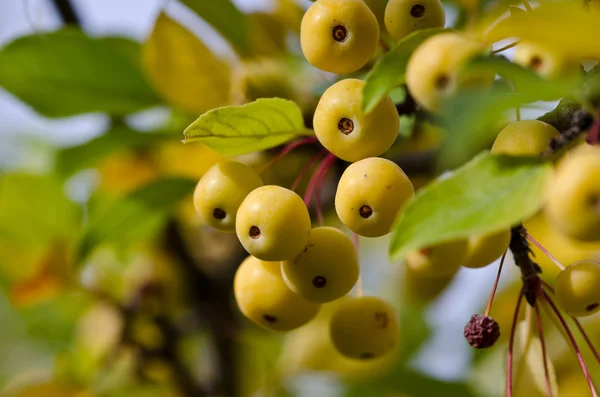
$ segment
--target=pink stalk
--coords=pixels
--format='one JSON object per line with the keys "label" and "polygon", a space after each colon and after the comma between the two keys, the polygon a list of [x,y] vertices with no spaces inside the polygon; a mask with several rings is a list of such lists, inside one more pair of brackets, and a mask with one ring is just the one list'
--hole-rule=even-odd
{"label": "pink stalk", "polygon": [[497,274],[486,308],[484,314],[485,316],[489,316],[490,310],[491,312],[492,305],[499,283],[503,266],[507,252],[509,250],[506,250],[502,256],[499,266]]}
{"label": "pink stalk", "polygon": [[568,325],[557,307],[551,299],[551,298],[544,290],[543,292],[545,302],[547,302],[552,309],[554,313],[561,323],[563,328],[568,336],[570,342],[574,349],[579,362],[593,397],[598,397],[598,394],[594,386],[590,375],[584,359],[579,348],[575,339]]}
{"label": "pink stalk", "polygon": [[321,175],[324,172],[329,168],[332,163],[331,159],[333,158],[335,161],[335,156],[332,154],[328,154],[319,164],[313,174],[310,180],[305,193],[304,197],[304,201],[307,207],[308,207],[311,201],[312,196]]}
{"label": "pink stalk", "polygon": [[537,327],[541,345],[544,370],[547,394],[548,397],[552,397],[552,387],[551,387],[549,371],[548,366],[548,361],[547,350],[546,346],[543,331],[543,327],[539,307],[537,301],[534,308],[535,310]]}
{"label": "pink stalk", "polygon": [[323,217],[321,201],[321,192],[323,184],[329,171],[337,159],[334,155],[330,154],[324,160],[326,163],[323,168],[321,173],[318,177],[316,184],[315,194],[317,217],[320,226],[324,224]]}
{"label": "pink stalk", "polygon": [[512,397],[513,395],[512,391],[513,387],[513,378],[512,374],[513,370],[513,361],[514,341],[517,323],[521,305],[524,295],[524,288],[522,288],[519,294],[518,300],[516,306],[512,324],[511,328],[511,332],[509,338],[508,360],[507,367],[507,397]]}
{"label": "pink stalk", "polygon": [[263,167],[260,173],[263,173],[293,150],[301,146],[318,141],[315,136],[311,136],[296,141],[289,144],[284,147],[280,153],[276,156],[268,163]]}
{"label": "pink stalk", "polygon": [[295,191],[303,177],[307,173],[311,166],[323,156],[329,152],[327,150],[323,150],[314,156],[306,163],[297,176],[291,188],[291,190]]}
{"label": "pink stalk", "polygon": [[526,231],[525,230],[525,235],[530,242],[531,242],[538,248],[550,259],[562,270],[566,269],[565,268],[560,262],[536,240]]}

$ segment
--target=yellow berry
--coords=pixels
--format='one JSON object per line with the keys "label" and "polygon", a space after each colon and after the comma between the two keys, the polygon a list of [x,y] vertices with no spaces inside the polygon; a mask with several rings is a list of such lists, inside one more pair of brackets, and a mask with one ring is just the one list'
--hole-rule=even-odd
{"label": "yellow berry", "polygon": [[376,51],[379,40],[379,27],[376,17],[363,0],[317,0],[309,8],[302,19],[301,28],[301,45],[303,53],[309,63],[322,70],[339,74],[345,74],[354,72],[366,65]]}
{"label": "yellow berry", "polygon": [[600,147],[582,147],[578,150],[574,150],[562,159],[557,166],[545,189],[545,213],[549,223],[569,237],[583,241],[600,241]]}
{"label": "yellow berry", "polygon": [[202,217],[206,224],[223,231],[234,232],[237,212],[240,205],[246,196],[253,190],[262,185],[262,181],[255,171],[247,165],[236,161],[224,161],[216,164],[208,170],[200,180],[195,188],[193,200],[196,211]]}
{"label": "yellow berry", "polygon": [[409,252],[405,257],[406,263],[415,273],[419,273],[431,277],[448,277],[457,272],[460,267],[464,264],[467,258],[468,246],[467,240],[460,240],[451,242],[444,243],[431,247]]}
{"label": "yellow berry", "polygon": [[587,260],[572,263],[558,275],[555,286],[556,298],[559,305],[570,315],[578,317],[588,316],[600,311],[600,263]]}
{"label": "yellow berry", "polygon": [[390,0],[387,5],[385,12],[385,25],[389,33],[395,40],[399,40],[411,33],[417,30],[440,27],[444,27],[445,21],[445,10],[440,0]]}
{"label": "yellow berry", "polygon": [[341,303],[332,316],[330,324],[330,333],[331,339],[336,349],[345,356],[352,358],[365,360],[380,357],[392,350],[399,340],[399,321],[395,310],[391,305],[379,298],[370,296],[349,299]]}
{"label": "yellow berry", "polygon": [[552,79],[562,77],[576,76],[579,71],[579,62],[557,50],[537,44],[526,42],[522,42],[517,47],[514,56],[513,61],[518,64],[534,71],[546,78]]}
{"label": "yellow berry", "polygon": [[491,154],[517,156],[539,156],[548,146],[551,140],[560,134],[558,130],[549,124],[538,120],[522,120],[510,124],[501,130],[495,140],[491,150]]}
{"label": "yellow berry", "polygon": [[335,199],[335,207],[339,218],[348,228],[360,235],[368,237],[378,237],[389,233],[395,219],[403,205],[414,196],[414,190],[410,180],[398,165],[387,159],[372,157],[353,163],[344,171],[337,188]]}
{"label": "yellow berry", "polygon": [[408,89],[417,102],[426,109],[432,112],[440,112],[444,102],[461,88],[469,86],[490,86],[495,76],[489,73],[476,73],[462,74],[461,69],[469,60],[482,53],[484,49],[481,43],[470,39],[459,33],[442,33],[426,39],[412,54],[407,65],[406,78]]}
{"label": "yellow berry", "polygon": [[306,247],[311,226],[311,222],[308,210],[301,198],[294,192],[279,186],[267,185],[253,190],[244,200],[239,208],[236,223],[236,233],[241,243],[248,252],[259,259],[267,261],[281,261],[296,257]]}
{"label": "yellow berry", "polygon": [[281,262],[281,268],[283,277],[287,285],[296,293],[308,300],[321,303],[330,302],[347,294],[352,288],[358,279],[359,273],[359,263],[358,256],[351,240],[341,231],[332,227],[318,227],[311,230],[306,248],[294,259]]}
{"label": "yellow berry", "polygon": [[234,279],[234,293],[237,304],[241,312],[249,319],[263,328],[278,331],[288,331],[299,327],[307,323],[318,313],[320,305],[308,301],[291,291],[286,285],[282,278],[279,262],[268,262],[262,261],[250,255],[240,264]]}
{"label": "yellow berry", "polygon": [[448,286],[454,278],[457,272],[447,276],[443,277],[436,276],[432,277],[424,273],[416,272],[409,266],[405,266],[403,276],[403,291],[405,298],[409,301],[418,305],[425,305],[436,299]]}
{"label": "yellow berry", "polygon": [[399,129],[399,118],[397,110],[389,95],[382,99],[371,112],[365,114],[362,109],[362,92],[365,82],[358,79],[344,79],[334,84],[325,91],[320,100],[315,111],[313,121],[315,133],[321,144],[332,153],[343,160],[351,162],[380,155],[389,149],[397,138]]}
{"label": "yellow berry", "polygon": [[468,239],[468,248],[466,261],[463,265],[464,267],[473,268],[481,268],[490,264],[503,255],[506,251],[510,242],[511,236],[510,230],[503,230],[503,231],[489,235],[479,235],[473,236]]}

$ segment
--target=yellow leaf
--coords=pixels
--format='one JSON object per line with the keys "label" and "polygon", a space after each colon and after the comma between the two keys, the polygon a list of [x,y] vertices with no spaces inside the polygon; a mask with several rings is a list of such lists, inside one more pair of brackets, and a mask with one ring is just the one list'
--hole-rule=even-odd
{"label": "yellow leaf", "polygon": [[[542,347],[540,339],[532,328],[538,328],[525,320],[517,324],[515,348],[513,360],[514,397],[543,397],[547,395],[546,388],[546,377],[544,367],[544,358],[542,352]],[[551,388],[553,396],[559,396],[555,369],[551,361],[546,357]],[[527,310],[532,310],[528,306]],[[536,321],[531,318],[531,322]],[[548,349],[547,343],[545,348]]]}
{"label": "yellow leaf", "polygon": [[522,13],[512,13],[508,16],[497,21],[490,26],[483,33],[483,39],[490,43],[510,37],[515,37],[547,47],[565,52],[574,57],[590,59],[600,59],[600,48],[596,40],[600,35],[600,14],[592,12],[580,2],[569,1],[545,2],[531,11]]}
{"label": "yellow leaf", "polygon": [[216,57],[195,35],[163,13],[158,17],[153,31],[143,48],[143,66],[151,81],[159,93],[170,103],[192,113],[202,113],[213,108],[229,104],[230,93],[231,73],[228,63]]}

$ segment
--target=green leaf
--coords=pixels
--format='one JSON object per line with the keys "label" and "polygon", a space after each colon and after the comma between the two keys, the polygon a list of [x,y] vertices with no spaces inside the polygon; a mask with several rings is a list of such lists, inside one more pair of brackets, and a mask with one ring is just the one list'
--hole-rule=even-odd
{"label": "green leaf", "polygon": [[123,199],[100,206],[90,216],[90,220],[81,239],[78,249],[78,260],[82,260],[96,247],[101,244],[110,243],[125,246],[155,234],[164,223],[167,217],[179,201],[189,195],[193,190],[197,181],[184,178],[170,178],[156,181],[149,184],[132,193]]}
{"label": "green leaf", "polygon": [[365,85],[363,89],[363,108],[368,114],[387,93],[404,82],[407,63],[414,50],[424,41],[428,38],[446,30],[439,28],[434,28],[417,31],[409,35],[397,43],[397,45],[381,58],[367,76]]}
{"label": "green leaf", "polygon": [[164,133],[147,133],[134,131],[124,126],[120,126],[112,129],[103,135],[77,146],[65,148],[59,151],[56,156],[55,163],[56,171],[63,176],[68,176],[81,169],[94,166],[99,161],[111,154],[115,152],[129,149],[148,146],[161,140],[173,139],[175,135]]}
{"label": "green leaf", "polygon": [[409,251],[475,235],[497,232],[514,225],[534,215],[543,205],[542,192],[544,184],[552,166],[536,158],[517,158],[492,155],[485,151],[447,178],[440,178],[419,191],[415,198],[407,207],[403,215],[394,226],[390,248],[390,255],[397,260]]}
{"label": "green leaf", "polygon": [[25,36],[10,43],[0,50],[0,86],[31,106],[41,114],[50,117],[63,117],[92,112],[105,112],[114,115],[122,115],[157,105],[159,100],[144,78],[138,62],[132,59],[132,54],[125,54],[125,48],[139,47],[134,43],[121,40],[90,38],[76,28],[68,28],[50,33]]}
{"label": "green leaf", "polygon": [[261,98],[256,101],[240,106],[229,106],[212,110],[202,115],[184,131],[185,138],[184,143],[196,141],[200,141],[207,146],[224,155],[231,156],[268,149],[284,143],[300,135],[309,135],[313,132],[305,128],[301,110],[293,101],[277,98]]}
{"label": "green leaf", "polygon": [[180,0],[187,6],[209,24],[213,26],[224,38],[230,42],[237,51],[243,54],[247,54],[249,50],[249,37],[248,21],[246,15],[236,8],[234,4],[229,0],[208,1],[204,0]]}
{"label": "green leaf", "polygon": [[438,169],[442,170],[455,168],[465,163],[482,150],[490,147],[497,134],[505,112],[534,101],[551,101],[576,93],[577,81],[555,81],[550,84],[531,71],[513,63],[502,57],[485,57],[476,59],[466,66],[465,73],[481,72],[485,71],[496,73],[514,84],[515,90],[500,87],[491,91],[467,90],[459,93],[447,103],[443,114],[451,115],[442,120],[442,124],[447,132],[447,136],[441,147],[438,160]]}

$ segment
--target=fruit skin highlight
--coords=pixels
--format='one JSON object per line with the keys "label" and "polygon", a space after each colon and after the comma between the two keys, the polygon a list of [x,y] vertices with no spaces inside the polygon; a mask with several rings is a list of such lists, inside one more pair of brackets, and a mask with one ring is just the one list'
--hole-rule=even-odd
{"label": "fruit skin highlight", "polygon": [[306,247],[311,227],[311,222],[308,210],[299,195],[288,189],[274,185],[266,185],[253,190],[244,200],[240,206],[236,222],[236,233],[241,243],[250,254],[264,261],[278,261],[287,260],[295,257]]}
{"label": "fruit skin highlight", "polygon": [[558,303],[569,315],[577,317],[582,317],[591,315],[600,311],[600,263],[588,260],[583,260],[572,264],[560,272],[556,280],[555,289],[556,298]]}
{"label": "fruit skin highlight", "polygon": [[300,37],[302,52],[309,63],[321,70],[338,74],[347,74],[357,71],[367,64],[374,54],[378,46],[380,30],[376,17],[363,0],[317,0],[309,8],[304,15],[301,24],[301,33]]}
{"label": "fruit skin highlight", "polygon": [[358,279],[359,275],[359,259],[352,242],[348,236],[338,229],[331,227],[318,227],[311,230],[306,248],[295,258],[281,263],[283,279],[291,290],[310,301],[321,303],[330,302],[347,294],[352,288]]}
{"label": "fruit skin highlight", "polygon": [[240,265],[235,275],[234,282],[234,293],[237,304],[241,312],[254,323],[266,329],[277,331],[288,331],[300,327],[314,318],[320,309],[320,305],[306,300],[293,292],[288,288],[282,278],[279,262],[268,262],[262,261],[250,255]]}
{"label": "fruit skin highlight", "polygon": [[399,321],[395,309],[388,303],[377,297],[369,296],[363,296],[344,301],[336,310],[332,316],[330,324],[330,335],[334,346],[343,355],[352,358],[366,360],[377,358],[392,350],[399,340]]}
{"label": "fruit skin highlight", "polygon": [[193,197],[194,207],[205,223],[219,230],[227,232],[234,232],[238,208],[249,193],[262,185],[261,177],[248,165],[235,161],[222,161],[211,167],[202,177],[196,186]]}
{"label": "fruit skin highlight", "polygon": [[366,82],[362,80],[352,78],[339,81],[328,88],[321,97],[315,111],[313,121],[315,133],[320,143],[328,150],[342,160],[353,162],[367,158],[381,155],[390,148],[397,138],[400,124],[399,115],[391,98],[388,94],[379,102],[371,112],[364,114],[362,107],[362,91]]}
{"label": "fruit skin highlight", "polygon": [[362,236],[369,237],[378,237],[388,234],[398,214],[403,206],[414,197],[414,189],[410,180],[400,167],[390,160],[375,157],[365,159],[351,164],[344,172],[339,182],[335,198],[335,206],[339,219],[352,231]]}

